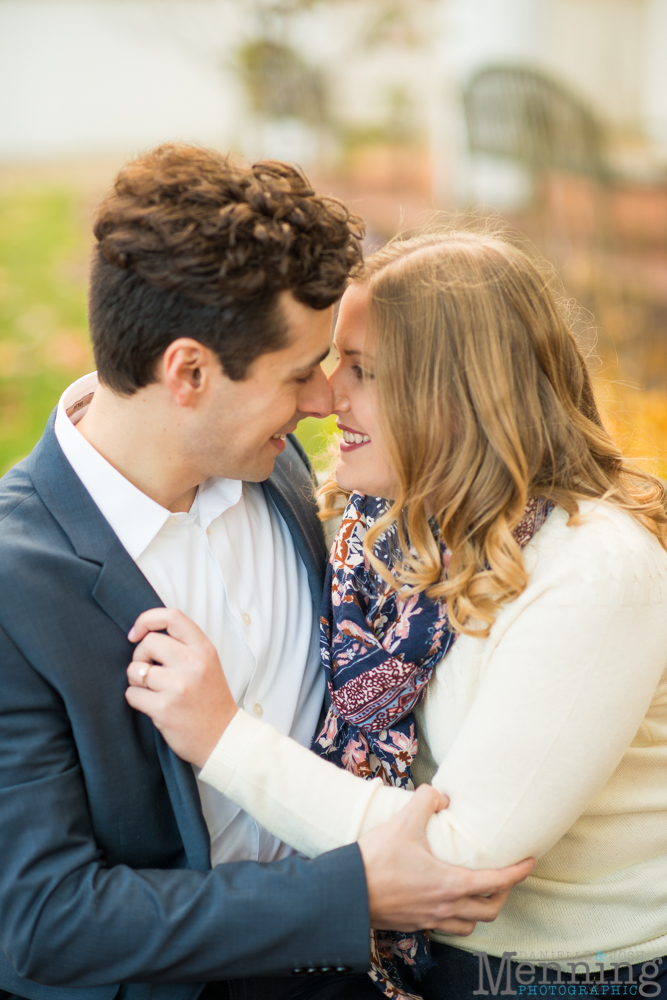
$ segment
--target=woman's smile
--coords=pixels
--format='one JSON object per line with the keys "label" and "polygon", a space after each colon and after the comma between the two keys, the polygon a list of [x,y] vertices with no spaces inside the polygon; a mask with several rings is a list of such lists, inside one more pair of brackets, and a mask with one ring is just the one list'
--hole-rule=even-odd
{"label": "woman's smile", "polygon": [[359,431],[348,427],[338,422],[338,429],[342,432],[343,438],[340,444],[341,451],[348,452],[358,449],[371,441],[370,436]]}

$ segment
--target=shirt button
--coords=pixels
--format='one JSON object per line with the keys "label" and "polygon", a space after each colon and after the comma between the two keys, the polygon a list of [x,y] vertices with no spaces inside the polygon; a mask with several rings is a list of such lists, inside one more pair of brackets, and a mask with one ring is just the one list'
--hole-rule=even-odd
{"label": "shirt button", "polygon": [[248,627],[251,623],[251,618],[249,614],[244,612],[241,617],[243,622]]}
{"label": "shirt button", "polygon": [[253,707],[253,711],[256,716],[261,717],[263,714],[263,708],[261,704],[259,703],[255,703]]}
{"label": "shirt button", "polygon": [[209,527],[207,527],[206,532],[207,535],[210,535],[211,533],[211,528]]}

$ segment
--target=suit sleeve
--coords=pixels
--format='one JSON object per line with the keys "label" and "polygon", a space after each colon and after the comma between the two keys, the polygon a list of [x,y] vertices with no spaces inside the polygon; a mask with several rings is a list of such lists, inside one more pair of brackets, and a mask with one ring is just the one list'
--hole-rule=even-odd
{"label": "suit sleeve", "polygon": [[290,973],[294,967],[342,966],[361,971],[368,966],[369,916],[363,865],[356,845],[328,853],[312,862],[295,857],[271,864],[240,862],[219,866],[210,871],[146,869],[136,870],[123,865],[107,866],[95,840],[82,773],[65,708],[59,695],[30,665],[5,633],[0,629],[0,673],[3,681],[0,705],[0,947],[19,976],[53,986],[87,987],[120,982],[182,983],[220,980],[236,976]]}

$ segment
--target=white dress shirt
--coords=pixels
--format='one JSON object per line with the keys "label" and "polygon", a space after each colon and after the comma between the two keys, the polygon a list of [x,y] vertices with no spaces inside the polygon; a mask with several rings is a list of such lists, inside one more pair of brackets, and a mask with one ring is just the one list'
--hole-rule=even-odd
{"label": "white dress shirt", "polygon": [[[311,742],[322,703],[324,680],[320,666],[317,625],[306,571],[283,518],[258,484],[215,478],[201,484],[189,513],[171,513],[130,483],[76,430],[75,423],[85,414],[98,382],[94,372],[76,381],[60,398],[54,430],[64,454],[110,526],[166,607],[178,608],[196,622],[216,648],[237,705],[308,747]],[[273,861],[292,851],[222,794],[200,780],[195,769],[203,812],[211,839],[211,864],[242,860]]]}

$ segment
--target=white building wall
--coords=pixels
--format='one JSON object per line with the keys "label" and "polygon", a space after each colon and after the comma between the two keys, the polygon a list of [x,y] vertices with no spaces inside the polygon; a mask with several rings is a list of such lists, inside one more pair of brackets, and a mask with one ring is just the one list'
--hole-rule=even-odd
{"label": "white building wall", "polygon": [[641,123],[646,132],[656,144],[665,163],[667,163],[667,0],[648,0],[644,23],[644,30],[640,103],[640,117]]}
{"label": "white building wall", "polygon": [[[251,122],[234,61],[236,48],[259,27],[254,5],[247,0],[0,0],[0,160],[12,160],[118,152],[126,154],[168,138],[192,139],[222,147],[307,161],[317,155],[312,136],[293,121],[274,127]],[[291,19],[286,40],[297,44],[305,59],[323,70],[330,82],[331,110],[336,120],[362,126],[386,119],[391,88],[403,85],[412,98],[416,126],[430,128],[439,165],[436,177],[439,201],[448,201],[461,184],[460,156],[466,142],[460,114],[460,90],[472,73],[488,62],[517,62],[541,65],[585,95],[604,117],[622,129],[641,128],[667,152],[667,0],[439,0],[431,4],[410,0],[411,11],[419,10],[415,44],[367,44],[364,35],[378,5],[372,0],[340,0],[335,4],[321,3]]]}
{"label": "white building wall", "polygon": [[[237,148],[253,156],[272,155],[307,162],[318,158],[312,135],[297,122],[252,122],[235,62],[240,45],[263,29],[257,6],[244,0],[0,0],[0,153],[1,160],[122,152],[126,154],[168,138],[193,139],[225,148]],[[428,45],[409,45],[365,44],[364,32],[379,8],[373,0],[349,0],[331,5],[324,3],[284,20],[284,41],[296,45],[308,63],[323,70],[330,81],[330,107],[335,120],[359,126],[372,125],[387,117],[391,88],[403,85],[412,96],[419,126],[427,126],[430,74],[427,25],[422,34]],[[427,10],[432,5],[415,2],[412,7]]]}
{"label": "white building wall", "polygon": [[623,129],[635,127],[641,116],[641,82],[644,52],[644,24],[647,0],[552,0],[546,5],[540,51],[544,65],[581,93],[606,120]]}
{"label": "white building wall", "polygon": [[177,137],[224,145],[232,143],[238,129],[241,100],[235,75],[224,66],[225,44],[237,43],[241,29],[238,4],[195,0],[163,2],[159,0],[0,0],[0,158],[7,160],[121,151],[127,153],[162,140]]}

